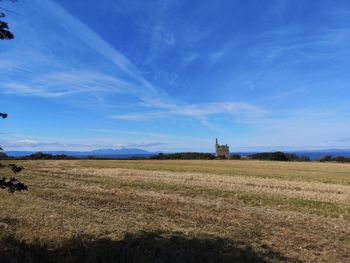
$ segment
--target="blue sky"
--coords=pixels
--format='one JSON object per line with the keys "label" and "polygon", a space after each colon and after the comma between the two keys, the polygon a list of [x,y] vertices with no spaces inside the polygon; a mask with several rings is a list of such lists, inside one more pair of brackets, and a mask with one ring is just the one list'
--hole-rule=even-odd
{"label": "blue sky", "polygon": [[44,0],[21,0],[16,3],[3,3],[13,11],[6,18],[15,36],[15,40],[0,42],[0,110],[9,113],[9,119],[0,122],[0,144],[8,150],[55,150],[59,149],[82,150],[105,148],[138,147],[152,151],[212,151],[215,138],[231,146],[231,151],[343,148],[350,148],[350,2],[346,0],[266,0],[244,0],[199,1],[171,0],[131,1],[126,0]]}

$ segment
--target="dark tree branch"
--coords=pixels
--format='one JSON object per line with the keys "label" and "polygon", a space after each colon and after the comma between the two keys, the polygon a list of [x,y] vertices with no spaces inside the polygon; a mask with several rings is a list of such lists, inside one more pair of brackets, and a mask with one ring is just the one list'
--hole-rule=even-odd
{"label": "dark tree branch", "polygon": [[0,21],[0,39],[3,40],[9,40],[14,38],[14,37],[13,33],[9,31],[9,28],[7,23],[2,21]]}
{"label": "dark tree branch", "polygon": [[[26,185],[20,182],[15,178],[12,177],[8,179],[4,176],[0,181],[0,189],[6,189],[13,194],[16,190],[17,191],[27,190],[28,188]],[[14,35],[9,30],[8,24],[5,22],[0,20],[0,38],[1,40],[8,39],[13,39]],[[14,174],[16,174],[20,172],[24,169],[22,166],[18,166],[15,164],[4,165],[0,163],[0,168],[5,168],[7,167],[11,169]],[[0,18],[4,18],[5,16],[5,12],[12,12],[4,7],[0,7],[0,11],[1,10],[5,11],[0,13]],[[0,118],[6,119],[9,115],[5,113],[0,113]],[[6,0],[11,2],[15,2],[18,0]],[[3,150],[0,146],[0,151],[4,151]],[[4,0],[0,0],[1,3]]]}
{"label": "dark tree branch", "polygon": [[[8,24],[4,21],[0,20],[0,40],[9,40],[14,38],[14,37],[13,33],[9,30]],[[0,12],[0,18],[4,18],[5,16],[5,12],[13,12],[3,7],[0,7],[0,11],[1,10],[5,11],[3,12]],[[7,0],[11,2],[15,2],[18,0]],[[3,0],[0,0],[0,2],[3,2]]]}
{"label": "dark tree branch", "polygon": [[4,119],[8,117],[8,114],[6,113],[0,113],[0,117],[2,117]]}
{"label": "dark tree branch", "polygon": [[[6,177],[2,177],[4,178],[0,179],[0,189],[7,189],[10,193],[14,193],[16,191],[21,191],[26,190],[28,189],[27,185],[24,184],[20,182],[15,178],[12,177],[8,179]],[[4,165],[0,163],[0,168],[7,168],[7,167],[15,174],[20,173],[24,168],[15,164],[12,164]],[[0,117],[2,117],[4,119],[8,117],[9,116],[5,113],[0,113]],[[4,150],[1,147],[0,146],[0,151]]]}

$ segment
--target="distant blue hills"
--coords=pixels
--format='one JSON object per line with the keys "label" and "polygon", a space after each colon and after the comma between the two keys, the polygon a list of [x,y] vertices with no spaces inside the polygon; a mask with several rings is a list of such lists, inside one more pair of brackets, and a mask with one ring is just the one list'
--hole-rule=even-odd
{"label": "distant blue hills", "polygon": [[[154,156],[160,152],[150,152],[142,149],[134,148],[123,148],[121,149],[100,149],[89,151],[40,151],[46,154],[59,155],[65,155],[80,158],[88,157],[107,158],[119,158],[142,157],[147,157]],[[329,149],[325,150],[299,151],[284,151],[287,153],[294,153],[300,156],[304,156],[308,157],[312,160],[316,160],[324,157],[328,155],[335,157],[340,156],[346,157],[350,157],[350,149],[344,149],[346,150],[338,149]],[[39,152],[39,151],[6,151],[5,153],[10,156],[15,157],[22,157],[30,155]],[[231,152],[231,154],[238,154],[242,156],[246,156],[257,153],[262,151],[254,151],[250,152]]]}

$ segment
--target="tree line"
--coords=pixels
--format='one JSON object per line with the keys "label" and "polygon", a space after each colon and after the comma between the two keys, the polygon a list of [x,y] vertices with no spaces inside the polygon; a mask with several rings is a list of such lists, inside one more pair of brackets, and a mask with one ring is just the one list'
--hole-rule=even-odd
{"label": "tree line", "polygon": [[[0,152],[0,160],[76,160],[80,159],[103,160],[206,160],[225,159],[218,157],[211,153],[193,152],[185,152],[165,154],[166,153],[161,153],[151,156],[132,156],[123,158],[121,157],[105,157],[87,156],[83,156],[79,157],[62,154],[57,155],[40,152],[32,154],[27,156],[17,157],[8,156],[5,152]],[[296,162],[309,162],[312,160],[307,156],[300,156],[296,154],[292,153],[287,153],[278,151],[276,152],[264,152],[252,154],[246,156],[242,156],[239,154],[234,154],[230,155],[230,160],[260,160],[273,161]],[[316,160],[314,161],[327,162],[350,163],[350,157],[338,156],[334,157],[329,155]]]}

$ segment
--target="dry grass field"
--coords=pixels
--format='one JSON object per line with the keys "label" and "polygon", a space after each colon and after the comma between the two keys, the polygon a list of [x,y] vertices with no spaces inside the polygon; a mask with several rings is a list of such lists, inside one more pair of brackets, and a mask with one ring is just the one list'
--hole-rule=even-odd
{"label": "dry grass field", "polygon": [[344,164],[263,162],[259,161],[167,161],[152,160],[142,161],[126,161],[80,160],[76,161],[24,161],[19,163],[26,168],[19,178],[29,185],[29,191],[15,194],[0,191],[0,221],[9,225],[0,229],[0,262],[7,262],[350,262],[350,165]]}

